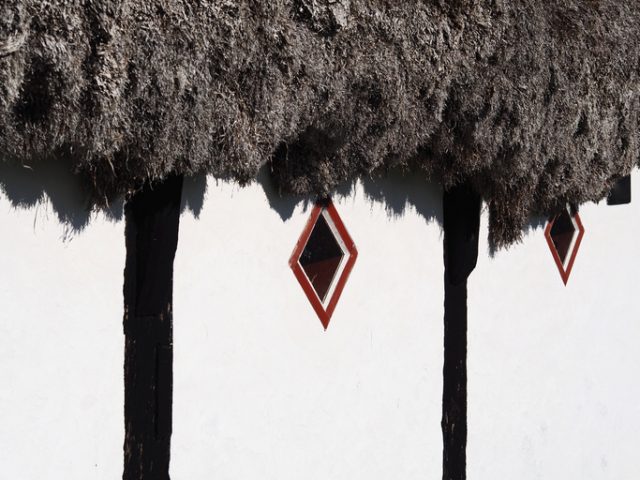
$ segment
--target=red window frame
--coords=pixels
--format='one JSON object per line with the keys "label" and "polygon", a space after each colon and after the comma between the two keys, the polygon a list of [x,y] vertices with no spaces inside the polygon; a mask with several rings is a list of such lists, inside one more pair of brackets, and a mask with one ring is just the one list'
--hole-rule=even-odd
{"label": "red window frame", "polygon": [[545,230],[545,237],[551,251],[557,267],[563,281],[566,286],[567,284],[577,256],[585,231],[579,215],[577,212],[572,214],[569,208],[569,214],[571,218],[575,219],[577,230],[576,234],[577,236],[567,264],[566,270],[551,236],[551,230],[559,214],[549,221]]}
{"label": "red window frame", "polygon": [[[325,330],[328,328],[331,319],[346,283],[356,261],[358,254],[356,247],[331,200],[319,200],[313,208],[310,216],[289,260],[289,265],[320,320]],[[300,264],[299,260],[319,217],[325,209],[341,238],[341,242],[345,245],[347,251],[344,253],[348,256],[345,266],[336,282],[335,288],[325,308]]]}

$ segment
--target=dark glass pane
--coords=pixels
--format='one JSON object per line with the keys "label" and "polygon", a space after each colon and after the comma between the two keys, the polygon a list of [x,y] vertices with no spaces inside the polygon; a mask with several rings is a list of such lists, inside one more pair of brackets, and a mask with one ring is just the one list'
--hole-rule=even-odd
{"label": "dark glass pane", "polygon": [[563,264],[564,264],[568,254],[570,246],[576,230],[572,220],[568,212],[565,211],[557,217],[554,222],[550,232],[553,242]]}
{"label": "dark glass pane", "polygon": [[333,279],[338,269],[344,253],[341,248],[323,215],[320,215],[299,260],[300,264],[308,277],[319,298],[324,301],[329,290]]}

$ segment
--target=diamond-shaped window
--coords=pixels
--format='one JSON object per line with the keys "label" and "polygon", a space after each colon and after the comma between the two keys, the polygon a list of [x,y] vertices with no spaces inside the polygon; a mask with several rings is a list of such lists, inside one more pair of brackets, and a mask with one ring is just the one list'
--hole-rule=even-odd
{"label": "diamond-shaped window", "polygon": [[330,200],[324,200],[317,203],[314,207],[308,222],[295,248],[290,260],[290,266],[326,330],[328,325],[357,256],[357,250],[335,208]]}
{"label": "diamond-shaped window", "polygon": [[550,220],[545,231],[545,236],[554,259],[563,281],[566,285],[569,279],[580,245],[584,232],[584,228],[577,212],[573,213],[571,207],[568,205],[561,213]]}

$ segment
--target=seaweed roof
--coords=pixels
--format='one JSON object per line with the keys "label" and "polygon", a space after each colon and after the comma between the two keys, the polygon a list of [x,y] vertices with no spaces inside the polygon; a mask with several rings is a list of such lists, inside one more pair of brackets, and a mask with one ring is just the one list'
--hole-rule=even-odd
{"label": "seaweed roof", "polygon": [[341,182],[398,167],[439,179],[446,187],[470,181],[490,206],[490,237],[497,247],[517,240],[530,214],[552,212],[568,202],[578,204],[603,197],[617,177],[627,174],[639,160],[640,42],[640,5],[624,0],[402,0],[181,0],[4,0],[0,6],[0,159],[16,162],[71,160],[99,202],[174,172],[189,174],[204,171],[248,183],[267,162],[283,193],[326,193]]}

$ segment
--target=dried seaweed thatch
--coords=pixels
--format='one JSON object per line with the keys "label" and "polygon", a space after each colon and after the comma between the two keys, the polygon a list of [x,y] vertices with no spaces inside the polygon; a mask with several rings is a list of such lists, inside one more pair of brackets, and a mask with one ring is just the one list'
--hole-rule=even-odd
{"label": "dried seaweed thatch", "polygon": [[491,206],[491,238],[497,246],[514,241],[530,213],[550,212],[565,202],[580,203],[602,197],[616,177],[626,174],[638,160],[640,83],[640,6],[625,0],[448,0],[271,0],[262,2],[245,0],[4,0],[0,6],[0,156],[17,161],[70,156],[100,197],[131,189],[142,180],[160,178],[175,170],[187,173],[205,171],[249,182],[263,163],[272,161],[272,170],[284,192],[324,193],[341,181],[398,166],[440,178],[446,187],[470,179]]}

